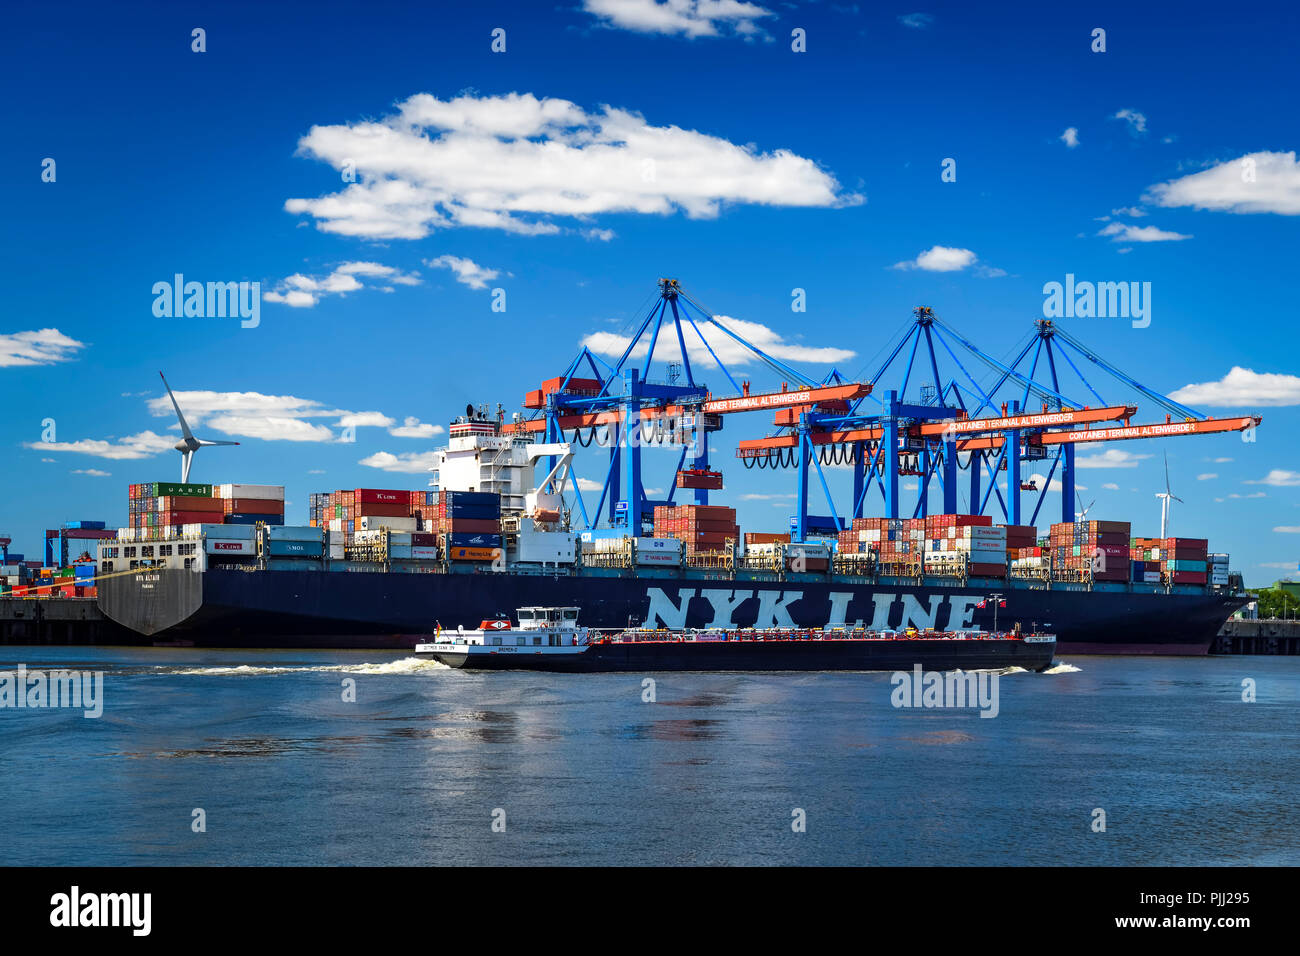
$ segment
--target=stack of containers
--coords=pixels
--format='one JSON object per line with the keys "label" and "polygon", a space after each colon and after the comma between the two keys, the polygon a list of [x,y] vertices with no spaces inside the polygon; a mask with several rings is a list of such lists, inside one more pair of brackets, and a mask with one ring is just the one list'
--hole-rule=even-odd
{"label": "stack of containers", "polygon": [[213,486],[213,497],[221,502],[224,518],[218,523],[250,525],[260,523],[271,525],[284,525],[284,486],[270,486],[243,484],[222,484]]}
{"label": "stack of containers", "polygon": [[220,522],[221,507],[212,503],[213,485],[192,483],[150,482],[129,485],[128,526],[133,540],[142,541],[158,540],[179,534],[183,525],[211,521]]}
{"label": "stack of containers", "polygon": [[941,514],[925,518],[925,558],[927,567],[939,571],[965,569],[970,576],[999,577],[1006,575],[1008,536],[1006,526],[993,526],[991,517],[982,515]]}
{"label": "stack of containers", "polygon": [[1209,585],[1217,587],[1227,587],[1229,583],[1228,579],[1229,571],[1229,554],[1208,554],[1209,572]]}
{"label": "stack of containers", "polygon": [[734,508],[723,506],[692,505],[656,506],[654,510],[654,537],[677,538],[683,542],[687,556],[699,554],[723,552],[733,542],[740,541],[740,531]]}
{"label": "stack of containers", "polygon": [[1095,580],[1127,582],[1130,578],[1130,539],[1131,525],[1127,522],[1100,521],[1056,523],[1052,525],[1049,539],[1054,568],[1088,574]]}
{"label": "stack of containers", "polygon": [[298,526],[285,526],[281,524],[267,527],[266,554],[272,558],[292,558],[318,560],[324,556],[324,529]]}
{"label": "stack of containers", "polygon": [[436,529],[441,545],[450,559],[470,561],[492,561],[499,555],[502,546],[501,527],[500,495],[488,492],[445,491],[438,496]]}
{"label": "stack of containers", "polygon": [[1163,539],[1155,538],[1132,537],[1130,541],[1130,576],[1132,581],[1142,583],[1160,583],[1162,578],[1162,563]]}
{"label": "stack of containers", "polygon": [[1173,584],[1194,584],[1205,585],[1208,580],[1208,539],[1174,538],[1165,538],[1164,542],[1163,555],[1163,570],[1168,571],[1169,579]]}
{"label": "stack of containers", "polygon": [[788,533],[765,533],[751,532],[744,534],[743,538],[744,544],[746,549],[754,545],[789,543],[792,536]]}

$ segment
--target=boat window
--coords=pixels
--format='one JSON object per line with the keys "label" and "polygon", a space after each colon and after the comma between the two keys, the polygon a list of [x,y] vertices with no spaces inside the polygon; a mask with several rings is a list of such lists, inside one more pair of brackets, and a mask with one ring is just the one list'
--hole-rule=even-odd
{"label": "boat window", "polygon": [[578,616],[578,609],[574,608],[566,608],[563,613],[564,620],[569,621],[576,621]]}
{"label": "boat window", "polygon": [[536,635],[533,639],[534,646],[541,646],[541,637]]}
{"label": "boat window", "polygon": [[530,610],[519,610],[518,615],[520,622],[533,620],[533,612]]}
{"label": "boat window", "polygon": [[527,642],[527,637],[521,634],[517,638],[517,646],[526,646]]}

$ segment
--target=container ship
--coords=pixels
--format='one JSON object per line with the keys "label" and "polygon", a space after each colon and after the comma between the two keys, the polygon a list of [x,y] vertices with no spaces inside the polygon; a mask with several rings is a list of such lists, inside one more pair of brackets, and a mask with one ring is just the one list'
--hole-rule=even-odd
{"label": "container ship", "polygon": [[[826,541],[792,541],[789,533],[741,533],[734,509],[715,505],[659,505],[653,509],[653,534],[633,535],[625,528],[571,531],[565,493],[570,443],[541,443],[508,431],[500,417],[472,411],[450,424],[448,445],[437,454],[437,490],[355,489],[312,495],[307,525],[285,525],[283,487],[153,482],[130,486],[130,525],[98,544],[95,587],[102,612],[149,643],[220,647],[410,648],[440,625],[504,617],[520,606],[577,606],[586,625],[602,629],[864,629],[870,631],[1050,631],[1059,654],[1205,654],[1223,621],[1247,600],[1224,555],[1210,555],[1205,539],[1131,537],[1125,522],[1088,521],[1055,524],[1043,539],[1029,526],[995,525],[988,516],[948,514],[906,519],[858,518]],[[547,474],[534,483],[539,461]]]}

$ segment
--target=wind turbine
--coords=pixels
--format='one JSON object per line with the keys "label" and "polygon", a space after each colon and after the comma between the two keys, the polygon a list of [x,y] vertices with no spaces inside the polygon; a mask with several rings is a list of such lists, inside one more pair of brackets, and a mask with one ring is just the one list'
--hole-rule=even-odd
{"label": "wind turbine", "polygon": [[1170,484],[1167,456],[1165,451],[1164,458],[1166,481],[1166,490],[1162,493],[1157,493],[1156,497],[1162,499],[1161,538],[1167,537],[1167,527],[1170,501],[1177,501],[1184,504],[1183,499],[1173,495]]}
{"label": "wind turbine", "polygon": [[173,393],[167,383],[164,375],[160,370],[160,375],[177,415],[183,438],[173,446],[182,456],[182,483],[188,483],[194,454],[200,447],[209,446],[232,446],[240,443],[232,441],[217,441],[203,440],[195,438],[185,420]]}
{"label": "wind turbine", "polygon": [[1096,502],[1095,497],[1087,507],[1083,507],[1081,496],[1076,492],[1076,496],[1078,505],[1081,510],[1076,513],[1076,522],[1082,522],[1086,520],[1086,517],[1091,508]]}

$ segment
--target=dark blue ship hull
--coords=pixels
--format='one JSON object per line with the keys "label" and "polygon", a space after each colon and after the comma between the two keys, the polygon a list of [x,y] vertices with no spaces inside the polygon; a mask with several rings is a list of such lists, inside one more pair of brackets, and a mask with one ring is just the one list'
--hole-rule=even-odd
{"label": "dark blue ship hull", "polygon": [[294,570],[251,571],[211,569],[204,572],[151,571],[109,578],[101,583],[98,602],[108,617],[139,634],[142,643],[189,643],[202,647],[410,648],[439,623],[445,628],[474,627],[484,618],[513,615],[518,606],[567,605],[581,607],[582,623],[604,629],[634,624],[677,628],[714,626],[811,628],[837,624],[858,625],[878,630],[906,626],[994,630],[995,602],[984,599],[1001,592],[1006,605],[997,608],[997,629],[1045,630],[1058,635],[1057,653],[1205,654],[1224,620],[1245,601],[1241,596],[1190,588],[1171,592],[1140,585],[1089,590],[1079,585],[1030,586],[999,580],[895,583],[814,575],[790,575],[784,581],[743,574],[587,572],[549,575],[513,572],[437,573]]}

